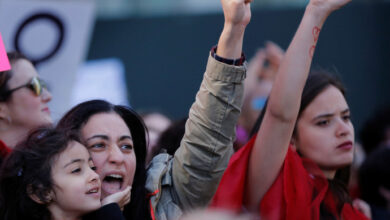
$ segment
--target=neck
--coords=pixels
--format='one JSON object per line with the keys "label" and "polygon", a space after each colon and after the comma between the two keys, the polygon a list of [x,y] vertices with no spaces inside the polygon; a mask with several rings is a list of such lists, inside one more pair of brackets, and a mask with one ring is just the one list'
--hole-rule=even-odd
{"label": "neck", "polygon": [[79,217],[82,215],[79,213],[77,213],[68,211],[68,212],[64,210],[57,206],[50,205],[48,208],[50,210],[51,216],[51,220],[80,220],[83,218]]}
{"label": "neck", "polygon": [[24,127],[12,127],[14,126],[3,129],[0,130],[0,138],[8,147],[13,148],[15,147],[17,143],[18,143],[26,138],[29,132],[29,129],[27,129]]}
{"label": "neck", "polygon": [[327,179],[329,179],[333,180],[336,174],[336,171],[338,170],[331,170],[325,169],[321,169],[324,175]]}

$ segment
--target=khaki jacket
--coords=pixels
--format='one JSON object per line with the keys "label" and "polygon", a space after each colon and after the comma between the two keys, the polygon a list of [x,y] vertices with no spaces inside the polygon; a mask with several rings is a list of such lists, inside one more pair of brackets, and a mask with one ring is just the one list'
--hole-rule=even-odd
{"label": "khaki jacket", "polygon": [[246,72],[246,67],[228,65],[217,61],[210,56],[201,86],[196,96],[195,102],[191,107],[185,129],[185,133],[180,146],[173,157],[167,154],[160,154],[153,158],[147,170],[146,188],[150,194],[150,206],[152,219],[161,220],[174,220],[179,218],[185,210],[207,206],[215,192],[233,151],[233,143],[235,139],[235,127],[241,110],[243,95],[243,82]]}

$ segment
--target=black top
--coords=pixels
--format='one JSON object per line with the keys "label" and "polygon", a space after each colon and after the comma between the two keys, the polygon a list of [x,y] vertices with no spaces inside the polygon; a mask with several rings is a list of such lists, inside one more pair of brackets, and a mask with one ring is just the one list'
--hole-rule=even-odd
{"label": "black top", "polygon": [[86,215],[81,219],[85,220],[126,220],[123,215],[118,204],[116,203],[111,203],[104,206],[103,206],[97,210]]}

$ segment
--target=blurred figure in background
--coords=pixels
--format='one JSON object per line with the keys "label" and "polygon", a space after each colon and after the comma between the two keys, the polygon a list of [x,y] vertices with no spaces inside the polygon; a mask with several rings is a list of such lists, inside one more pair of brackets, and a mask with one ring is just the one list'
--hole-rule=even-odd
{"label": "blurred figure in background", "polygon": [[267,98],[270,93],[277,71],[284,54],[284,50],[282,49],[276,44],[270,41],[267,41],[264,48],[260,48],[255,55],[250,61],[248,65],[247,78],[245,81],[244,101],[237,128],[237,139],[234,146],[236,150],[240,148],[248,141],[249,133],[252,129],[255,123],[255,122],[264,106]]}
{"label": "blurred figure in background", "polygon": [[373,151],[380,146],[390,145],[390,106],[385,106],[387,107],[381,108],[374,112],[371,116],[365,123],[360,133],[360,138],[364,149],[367,155],[368,155]]}
{"label": "blurred figure in background", "polygon": [[367,202],[368,202],[371,208],[372,216],[372,220],[386,220],[390,219],[390,152],[390,145],[389,145],[378,148],[370,153],[359,169],[359,184],[361,192],[361,198]]}
{"label": "blurred figure in background", "polygon": [[[154,150],[150,152],[152,158],[158,154],[161,153],[167,153],[173,156],[178,148],[179,148],[180,144],[185,132],[185,124],[188,118],[189,117],[185,117],[185,118],[180,119],[173,122],[171,124],[166,130],[162,132],[157,142],[157,143],[153,149]],[[149,162],[151,161],[147,161],[147,165]]]}
{"label": "blurred figure in background", "polygon": [[152,112],[150,113],[146,113],[141,115],[142,118],[145,124],[148,131],[148,135],[149,139],[147,147],[146,165],[149,163],[155,153],[159,151],[156,149],[156,145],[161,133],[169,127],[171,123],[171,120],[166,116],[161,113],[157,112]]}
{"label": "blurred figure in background", "polygon": [[19,142],[26,138],[31,129],[44,125],[53,123],[48,105],[52,98],[52,96],[46,88],[45,83],[40,79],[36,70],[32,63],[22,55],[15,52],[7,53],[12,69],[12,70],[0,72],[0,163],[7,153]]}

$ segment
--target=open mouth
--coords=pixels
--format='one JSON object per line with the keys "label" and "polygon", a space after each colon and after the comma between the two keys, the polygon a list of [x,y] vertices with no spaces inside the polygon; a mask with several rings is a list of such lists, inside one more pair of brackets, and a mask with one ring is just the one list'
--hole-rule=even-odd
{"label": "open mouth", "polygon": [[86,194],[91,194],[98,193],[99,192],[99,188],[92,188],[94,189],[90,189],[89,192],[88,190]]}
{"label": "open mouth", "polygon": [[94,187],[88,190],[86,193],[88,196],[92,196],[93,198],[98,200],[100,201],[101,194],[100,191],[100,187],[98,186],[96,187]]}
{"label": "open mouth", "polygon": [[106,193],[111,194],[118,192],[121,190],[123,183],[123,176],[119,174],[110,174],[106,176],[105,176],[102,182],[102,188]]}

